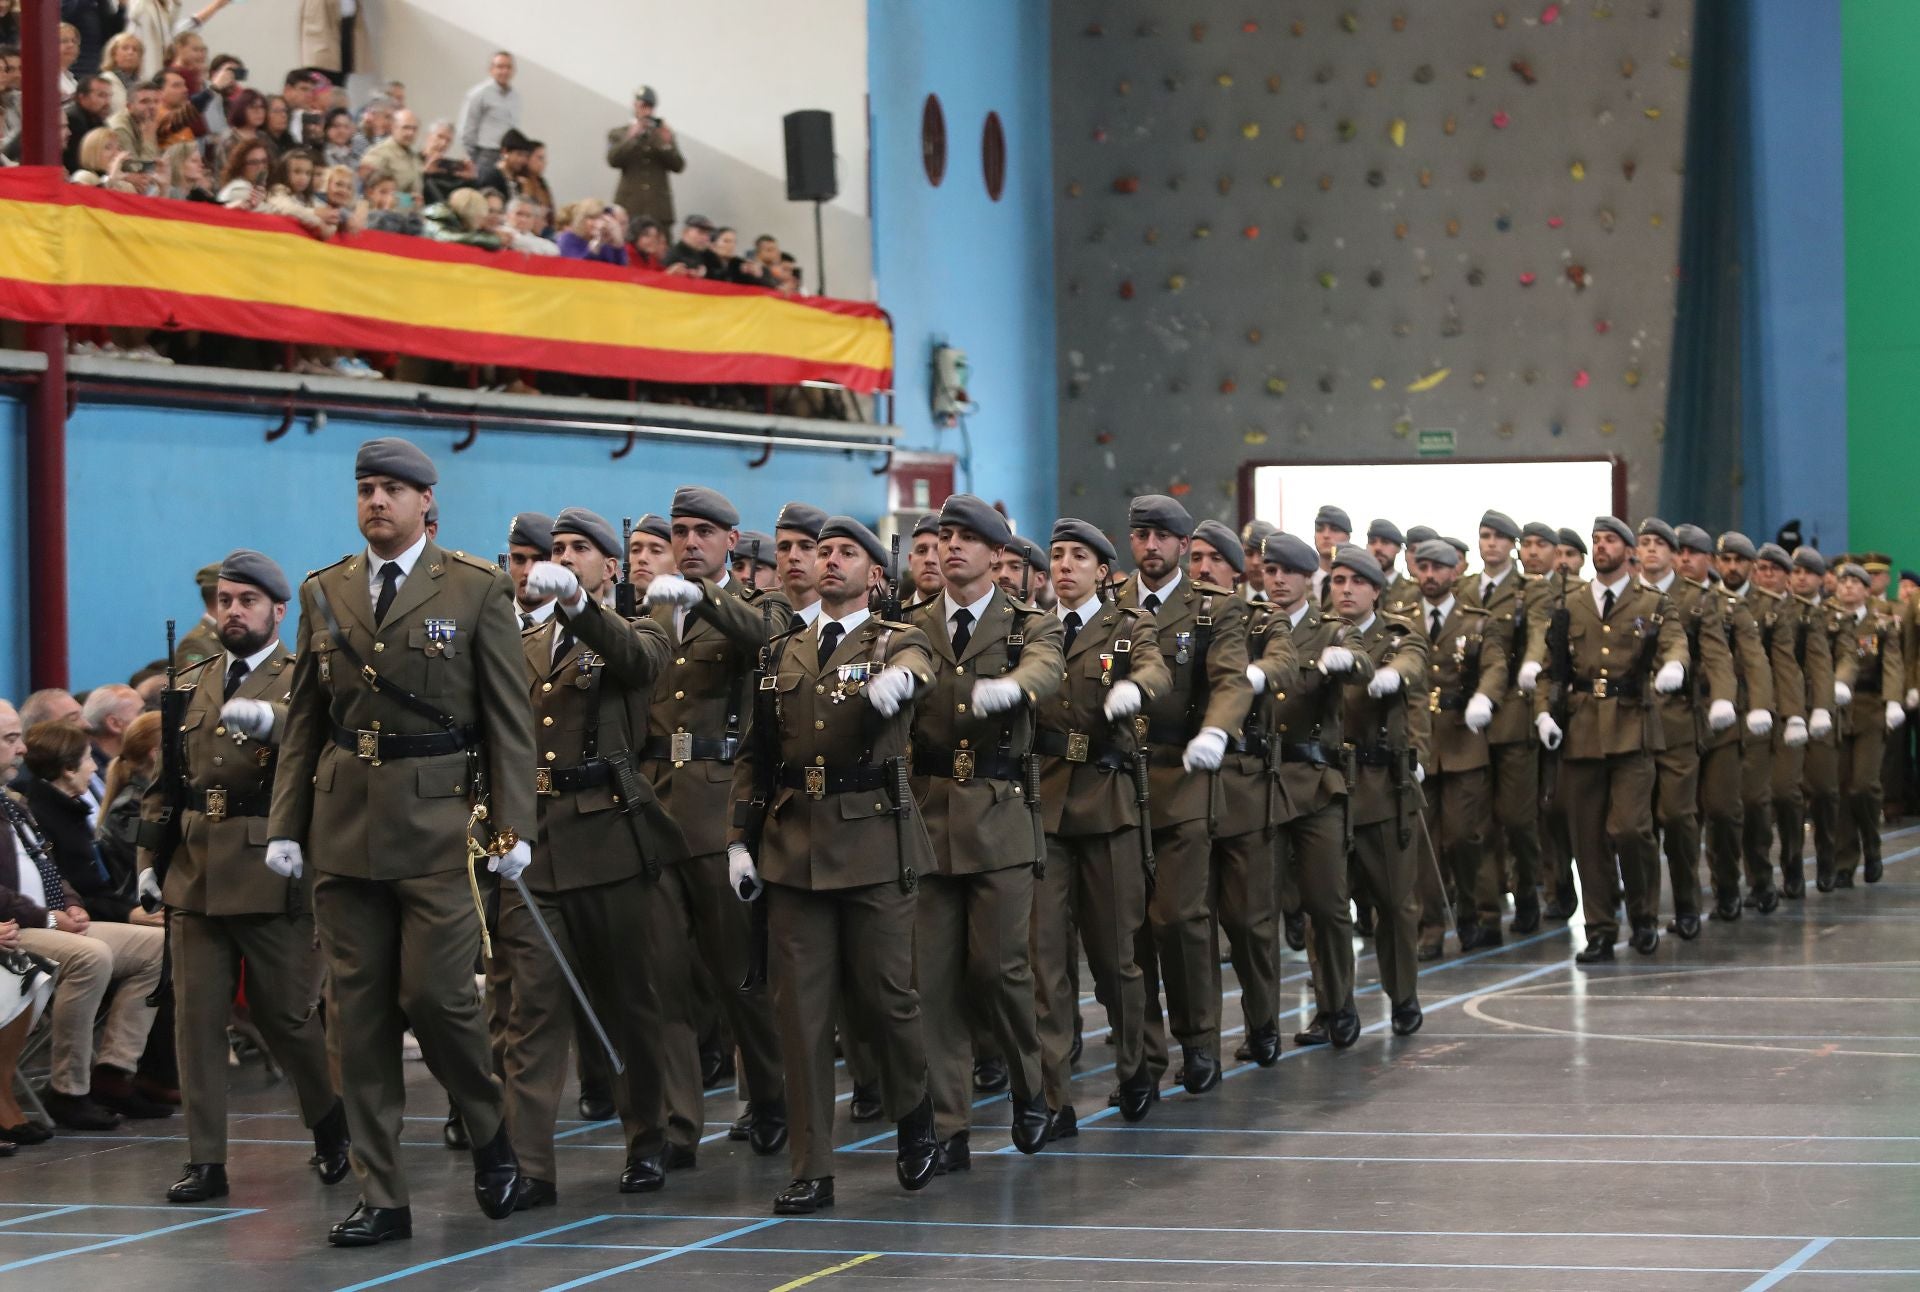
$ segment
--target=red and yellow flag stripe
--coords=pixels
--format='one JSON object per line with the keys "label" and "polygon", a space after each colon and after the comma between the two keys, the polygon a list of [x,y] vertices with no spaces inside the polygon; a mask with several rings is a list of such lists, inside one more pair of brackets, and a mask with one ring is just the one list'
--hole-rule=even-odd
{"label": "red and yellow flag stripe", "polygon": [[816,297],[798,297],[586,262],[499,252],[380,233],[345,234],[323,243],[290,220],[201,204],[145,198],[68,184],[56,168],[0,170],[0,315],[25,321],[214,331],[260,339],[662,382],[780,384],[819,379],[870,392],[891,385],[892,326],[878,305]]}

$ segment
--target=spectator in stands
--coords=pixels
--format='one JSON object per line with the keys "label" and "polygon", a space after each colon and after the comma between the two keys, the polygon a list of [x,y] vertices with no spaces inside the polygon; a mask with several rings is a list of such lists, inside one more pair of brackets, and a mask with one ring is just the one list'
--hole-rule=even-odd
{"label": "spectator in stands", "polygon": [[[102,64],[103,45],[124,26],[124,0],[60,0],[60,20],[74,26],[79,35],[80,52],[73,66],[76,76],[83,77],[97,72]],[[0,18],[0,28],[4,28],[19,6],[12,0],[0,0],[0,13],[6,13],[8,18]],[[11,35],[0,29],[0,41],[17,44],[17,30]]]}
{"label": "spectator in stands", "polygon": [[168,46],[163,59],[163,67],[179,71],[187,82],[190,94],[198,94],[205,86],[210,52],[206,43],[196,32],[189,31],[179,35]]}
{"label": "spectator in stands", "polygon": [[351,168],[359,161],[354,149],[355,128],[351,112],[345,109],[333,109],[327,113],[323,130],[322,160],[326,165]]}
{"label": "spectator in stands", "polygon": [[[0,0],[0,44],[17,44],[19,40],[19,16],[17,12],[17,0]],[[99,2],[99,0],[81,0],[81,2]],[[83,31],[83,59],[85,51]]]}
{"label": "spectator in stands", "polygon": [[294,219],[315,235],[323,239],[331,237],[340,225],[339,212],[316,205],[313,185],[317,168],[314,155],[304,149],[295,149],[281,158],[260,210]]}
{"label": "spectator in stands", "polygon": [[192,103],[186,80],[178,70],[170,68],[155,79],[159,87],[156,114],[156,143],[161,150],[176,143],[197,141],[207,134],[207,123]]}
{"label": "spectator in stands", "polygon": [[497,154],[492,164],[480,166],[478,175],[471,186],[484,192],[498,193],[503,201],[518,192],[518,186],[532,148],[532,142],[517,129],[510,128],[501,136]]}
{"label": "spectator in stands", "polygon": [[18,137],[23,123],[21,92],[20,56],[18,49],[9,43],[0,42],[0,140],[12,140]]}
{"label": "spectator in stands", "polygon": [[70,101],[78,86],[77,78],[72,70],[80,51],[79,31],[72,25],[63,21],[58,28],[58,47],[60,96],[63,104]]}
{"label": "spectator in stands", "polygon": [[428,207],[422,216],[427,235],[437,241],[473,246],[488,250],[500,250],[505,244],[505,238],[487,226],[490,214],[485,195],[472,188],[463,188],[454,191],[445,202]]}
{"label": "spectator in stands", "polygon": [[109,764],[104,775],[101,810],[95,832],[95,844],[108,873],[124,885],[134,904],[128,922],[160,924],[163,918],[158,913],[150,916],[138,907],[137,886],[139,872],[137,834],[141,819],[141,799],[158,774],[160,722],[159,713],[141,711],[127,727],[118,753]]}
{"label": "spectator in stands", "polygon": [[[19,708],[18,714],[23,728],[51,721],[64,721],[76,726],[81,725],[82,705],[70,692],[60,688],[45,688],[31,693]],[[16,758],[13,770],[19,770],[19,762]]]}
{"label": "spectator in stands", "polygon": [[201,150],[196,144],[190,142],[172,145],[164,152],[162,171],[166,195],[174,199],[213,204],[217,204],[219,199],[208,185],[208,176]]}
{"label": "spectator in stands", "polygon": [[632,121],[608,131],[606,163],[621,173],[613,200],[636,218],[652,218],[665,228],[671,226],[675,217],[670,176],[685,170],[685,160],[677,146],[677,139],[672,129],[654,114],[658,98],[651,87],[643,85],[635,91]]}
{"label": "spectator in stands", "polygon": [[212,60],[203,85],[192,93],[192,102],[206,123],[206,134],[217,139],[228,130],[228,122],[226,112],[228,99],[239,88],[245,68],[238,58],[231,55],[221,55]]}
{"label": "spectator in stands", "polygon": [[95,74],[84,81],[65,113],[70,140],[63,156],[63,163],[69,172],[81,168],[78,158],[79,142],[94,130],[104,127],[112,113],[112,78]]}
{"label": "spectator in stands", "polygon": [[556,221],[563,228],[555,240],[560,255],[565,258],[589,260],[624,266],[626,262],[625,248],[618,235],[615,223],[609,216],[608,207],[597,198],[586,198],[562,208]]}
{"label": "spectator in stands", "polygon": [[75,150],[77,165],[70,178],[73,182],[91,186],[104,186],[118,181],[121,164],[127,153],[113,130],[102,126],[83,136]]}
{"label": "spectator in stands", "polygon": [[404,109],[393,113],[392,132],[388,139],[368,149],[359,162],[363,180],[377,174],[387,174],[395,180],[400,192],[409,195],[409,201],[417,205],[423,198],[423,178],[425,159],[413,148],[418,132],[418,118],[411,112]]}
{"label": "spectator in stands", "polygon": [[738,234],[732,227],[723,227],[715,231],[712,241],[712,249],[719,268],[710,276],[717,281],[760,286],[764,285],[763,270],[758,261],[744,258],[738,254]]}
{"label": "spectator in stands", "polygon": [[284,96],[276,95],[268,98],[264,133],[266,140],[275,153],[276,157],[289,151],[298,146],[298,140],[291,130],[293,110]]}
{"label": "spectator in stands", "polygon": [[547,225],[547,210],[538,203],[523,197],[516,197],[507,205],[505,225],[500,230],[508,239],[510,248],[530,255],[555,256],[560,254],[555,242],[543,236],[541,232]]}
{"label": "spectator in stands", "polygon": [[129,683],[141,697],[148,711],[157,712],[160,693],[165,689],[166,677],[166,660],[156,660],[136,671],[129,679]]}
{"label": "spectator in stands", "polygon": [[380,171],[364,182],[361,201],[355,210],[356,219],[368,230],[418,237],[425,231],[419,212],[411,209],[401,210],[398,203],[398,189],[392,175]]}
{"label": "spectator in stands", "polygon": [[346,76],[364,66],[365,30],[356,0],[298,0],[298,26],[300,57],[303,64],[324,72],[338,83],[344,83]]}
{"label": "spectator in stands", "polygon": [[667,257],[666,264],[670,267],[677,265],[685,266],[684,272],[693,277],[715,277],[719,267],[718,257],[712,252],[711,241],[715,226],[706,216],[696,214],[689,216],[682,227],[681,237]]}
{"label": "spectator in stands", "polygon": [[434,122],[428,131],[421,155],[421,164],[424,199],[427,203],[444,202],[453,191],[471,184],[477,173],[471,160],[457,155],[453,123],[442,120]]}
{"label": "spectator in stands", "polygon": [[502,139],[508,130],[517,128],[521,120],[522,98],[512,85],[516,67],[513,55],[503,50],[495,53],[491,59],[488,78],[469,90],[462,105],[458,137],[463,149],[478,171],[483,173],[497,160]]}
{"label": "spectator in stands", "polygon": [[[60,964],[52,1008],[52,1071],[45,1108],[58,1124],[74,1129],[106,1130],[120,1123],[112,1105],[138,1116],[164,1115],[171,1110],[137,1097],[131,1082],[155,1014],[145,1000],[160,978],[163,935],[157,928],[94,921],[78,897],[71,893],[30,811],[16,802],[9,811],[11,828],[0,832],[0,904],[17,924],[20,948]],[[9,776],[23,762],[26,749],[20,715],[0,701],[0,779]],[[96,1019],[109,988],[118,983],[115,993],[95,1049]]]}
{"label": "spectator in stands", "polygon": [[122,31],[107,42],[102,52],[102,74],[112,78],[113,102],[111,112],[118,112],[124,109],[128,94],[141,80],[140,69],[144,59],[144,45],[139,36],[129,31]]}
{"label": "spectator in stands", "polygon": [[[22,950],[19,934],[22,918],[31,920],[34,910],[9,889],[0,886],[0,951],[8,954],[8,962],[0,965],[0,1141],[6,1141],[8,1154],[16,1147],[42,1143],[51,1137],[51,1132],[28,1119],[13,1093],[19,1063],[33,1028],[52,999],[56,968],[52,962],[29,957]],[[0,845],[0,854],[6,854],[5,845]]]}
{"label": "spectator in stands", "polygon": [[109,764],[122,750],[127,730],[143,709],[143,702],[129,684],[105,684],[90,691],[82,707],[82,723],[91,738],[95,768],[94,779],[89,788],[97,806],[106,804],[105,774]]}
{"label": "spectator in stands", "polygon": [[176,37],[189,31],[196,31],[228,5],[232,0],[211,0],[198,10],[188,13],[185,0],[129,0],[126,11],[126,27],[141,38],[144,48],[141,76],[149,80],[165,66],[164,55],[169,45]]}
{"label": "spectator in stands", "polygon": [[264,140],[257,138],[240,143],[230,152],[220,177],[216,195],[219,201],[229,209],[256,210],[265,202],[273,161],[273,152]]}
{"label": "spectator in stands", "polygon": [[769,234],[761,234],[754,241],[753,259],[762,267],[762,281],[769,279],[774,266],[778,264],[782,254],[777,238]]}
{"label": "spectator in stands", "polygon": [[548,161],[547,145],[540,141],[530,141],[531,145],[527,162],[519,178],[516,196],[528,199],[549,212],[554,208],[553,194],[545,178]]}
{"label": "spectator in stands", "polygon": [[31,776],[21,790],[68,888],[78,896],[94,919],[127,924],[135,903],[120,895],[96,848],[91,818],[95,810],[86,791],[97,770],[86,731],[64,722],[48,722],[26,729],[25,765]]}
{"label": "spectator in stands", "polygon": [[131,91],[126,109],[110,118],[108,125],[133,162],[157,161],[160,149],[158,138],[158,114],[161,91],[160,82],[146,82]]}
{"label": "spectator in stands", "polygon": [[[629,266],[658,272],[666,269],[665,260],[668,248],[665,232],[657,221],[647,218],[641,218],[634,227],[629,248]],[[683,266],[679,272],[685,273]]]}
{"label": "spectator in stands", "polygon": [[267,102],[265,97],[251,88],[243,88],[235,92],[228,107],[229,128],[216,147],[214,161],[216,168],[223,169],[235,148],[242,144],[256,141],[270,144],[266,137]]}
{"label": "spectator in stands", "polygon": [[362,110],[358,126],[352,140],[353,162],[356,166],[368,151],[389,136],[392,130],[393,115],[397,105],[384,98],[375,97]]}

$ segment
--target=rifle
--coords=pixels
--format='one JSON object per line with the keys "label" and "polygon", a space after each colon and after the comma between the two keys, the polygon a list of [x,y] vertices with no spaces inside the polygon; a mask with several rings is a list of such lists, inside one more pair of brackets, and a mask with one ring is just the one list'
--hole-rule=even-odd
{"label": "rifle", "polygon": [[[163,886],[173,856],[183,840],[183,817],[188,803],[182,726],[192,690],[178,687],[175,660],[176,620],[166,620],[166,685],[160,697],[161,733],[160,747],[162,803],[152,867],[156,881]],[[162,962],[158,981],[145,1003],[156,1008],[171,990],[171,919],[163,923]],[[162,904],[143,898],[140,905],[150,913]]]}
{"label": "rifle", "polygon": [[[1044,880],[1046,851],[1042,808],[1040,800],[1040,756],[1033,751],[1031,738],[1028,751],[1021,761],[1023,791],[1030,817],[1034,841],[1034,878]],[[1008,664],[1007,671],[1010,675],[1019,665],[1025,642],[1025,618],[1023,613],[1016,620],[1016,632],[1009,636],[1007,644]],[[1032,574],[1032,565],[1023,561],[1024,568],[1020,600],[1030,604]],[[1011,725],[1003,732],[1003,741],[1011,742]]]}
{"label": "rifle", "polygon": [[[1572,680],[1572,667],[1570,637],[1570,614],[1566,602],[1566,581],[1564,576],[1560,583],[1557,605],[1550,615],[1545,641],[1548,655],[1547,676],[1549,713],[1564,732],[1567,722],[1568,699]],[[1545,749],[1541,746],[1541,774],[1545,787],[1542,800],[1550,807],[1556,793],[1558,752]]]}
{"label": "rifle", "polygon": [[637,592],[630,580],[630,546],[634,523],[631,517],[623,517],[621,552],[614,596],[615,611],[622,619],[633,619],[639,615]]}
{"label": "rifle", "polygon": [[[908,862],[913,804],[910,785],[910,766],[904,754],[886,760],[887,786],[895,819],[899,869],[897,881],[903,894],[915,893],[918,883],[918,875]],[[879,591],[879,604],[876,617],[885,623],[898,623],[903,612],[900,538],[897,532],[893,535],[887,577]],[[884,668],[892,629],[883,628],[875,644],[875,652],[871,667],[876,676]],[[869,750],[880,727],[877,715],[871,711],[868,716]]]}
{"label": "rifle", "polygon": [[878,605],[875,609],[876,617],[887,622],[899,622],[902,612],[900,539],[897,533],[892,537],[890,563],[887,572],[888,576],[879,591]]}
{"label": "rifle", "polygon": [[[1157,869],[1152,836],[1152,825],[1150,801],[1150,749],[1135,722],[1122,720],[1126,730],[1134,735],[1134,753],[1129,765],[1129,772],[1134,785],[1135,799],[1139,812],[1139,832],[1146,891],[1150,900],[1156,887]],[[1113,643],[1115,681],[1128,681],[1131,669],[1131,639],[1124,639],[1126,649],[1122,649],[1122,639]],[[1121,583],[1111,581],[1101,586],[1100,595],[1103,603],[1111,604]]]}
{"label": "rifle", "polygon": [[[755,711],[752,734],[756,747],[754,801],[750,804],[747,822],[749,852],[758,859],[766,812],[771,802],[775,778],[776,678],[777,664],[769,599],[762,598],[762,613],[767,636],[757,655],[754,676]],[[769,920],[765,887],[750,903],[749,965],[737,989],[744,994],[765,987],[768,979],[769,945]]]}

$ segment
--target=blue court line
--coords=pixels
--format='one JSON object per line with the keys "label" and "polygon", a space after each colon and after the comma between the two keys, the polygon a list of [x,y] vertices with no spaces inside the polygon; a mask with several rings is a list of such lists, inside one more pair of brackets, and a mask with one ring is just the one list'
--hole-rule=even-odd
{"label": "blue court line", "polygon": [[52,1261],[85,1254],[207,1225],[247,1215],[259,1214],[262,1209],[256,1208],[231,1209],[221,1214],[204,1216],[136,1234],[121,1236],[63,1250],[20,1259],[0,1265],[0,1274]]}
{"label": "blue court line", "polygon": [[[1585,1157],[1401,1156],[1378,1154],[1339,1155],[1335,1154],[1171,1153],[1116,1151],[1086,1151],[1074,1149],[1053,1156],[1063,1160],[1106,1159],[1162,1161],[1351,1163],[1421,1165],[1577,1165],[1705,1167],[1876,1168],[1920,1168],[1920,1161],[1854,1161],[1710,1159],[1661,1157],[1644,1159]],[[888,1149],[856,1150],[864,1154],[886,1154]]]}
{"label": "blue court line", "polygon": [[1712,1141],[1717,1140],[1797,1143],[1824,1142],[1920,1142],[1920,1136],[1819,1135],[1750,1135],[1727,1133],[1661,1133],[1497,1131],[1493,1132],[1275,1129],[1240,1127],[1172,1127],[1144,1124],[1133,1125],[1099,1126],[1096,1132],[1144,1134],[1215,1134],[1261,1136],[1351,1138],[1548,1139],[1599,1140]]}
{"label": "blue court line", "polygon": [[[0,1208],[25,1208],[70,1205],[90,1210],[153,1211],[175,1214],[201,1212],[226,1214],[251,1214],[259,1209],[180,1204],[115,1204],[100,1202],[88,1202],[77,1204],[61,1204],[42,1200],[34,1202],[0,1202]],[[111,1137],[88,1134],[78,1143],[84,1143],[109,1138],[139,1138],[135,1137]],[[292,1141],[311,1145],[310,1140]],[[58,1165],[52,1162],[44,1165]]]}
{"label": "blue court line", "polygon": [[53,1209],[16,1217],[0,1221],[0,1227],[7,1227],[50,1218],[87,1209],[85,1204],[71,1204],[69,1205],[57,1206]]}
{"label": "blue court line", "polygon": [[656,1253],[644,1258],[551,1286],[544,1292],[563,1292],[611,1277],[672,1259],[681,1255],[714,1247],[718,1244],[784,1223],[784,1219],[776,1217],[762,1220],[719,1235]]}
{"label": "blue court line", "polygon": [[1743,1292],[1764,1292],[1782,1282],[1832,1243],[1832,1238],[1818,1238],[1810,1241],[1792,1256],[1775,1267],[1761,1278],[1749,1285]]}
{"label": "blue court line", "polygon": [[400,1269],[371,1279],[339,1288],[335,1292],[355,1292],[397,1281],[410,1276],[523,1245],[533,1240],[575,1230],[599,1223],[610,1217],[597,1215],[566,1224],[527,1234],[517,1238],[472,1249]]}
{"label": "blue court line", "polygon": [[564,1131],[557,1132],[552,1138],[557,1141],[573,1137],[607,1127],[617,1127],[622,1124],[618,1117],[602,1121],[588,1122]]}
{"label": "blue court line", "polygon": [[109,1232],[9,1230],[0,1234],[0,1240],[17,1237],[66,1238],[117,1238],[125,1236]]}

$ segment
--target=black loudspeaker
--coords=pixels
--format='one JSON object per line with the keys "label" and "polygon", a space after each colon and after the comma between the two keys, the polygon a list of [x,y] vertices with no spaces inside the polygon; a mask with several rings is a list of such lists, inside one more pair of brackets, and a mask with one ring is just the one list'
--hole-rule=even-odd
{"label": "black loudspeaker", "polygon": [[838,195],[831,114],[823,110],[801,110],[784,116],[787,187],[789,201],[829,202]]}

